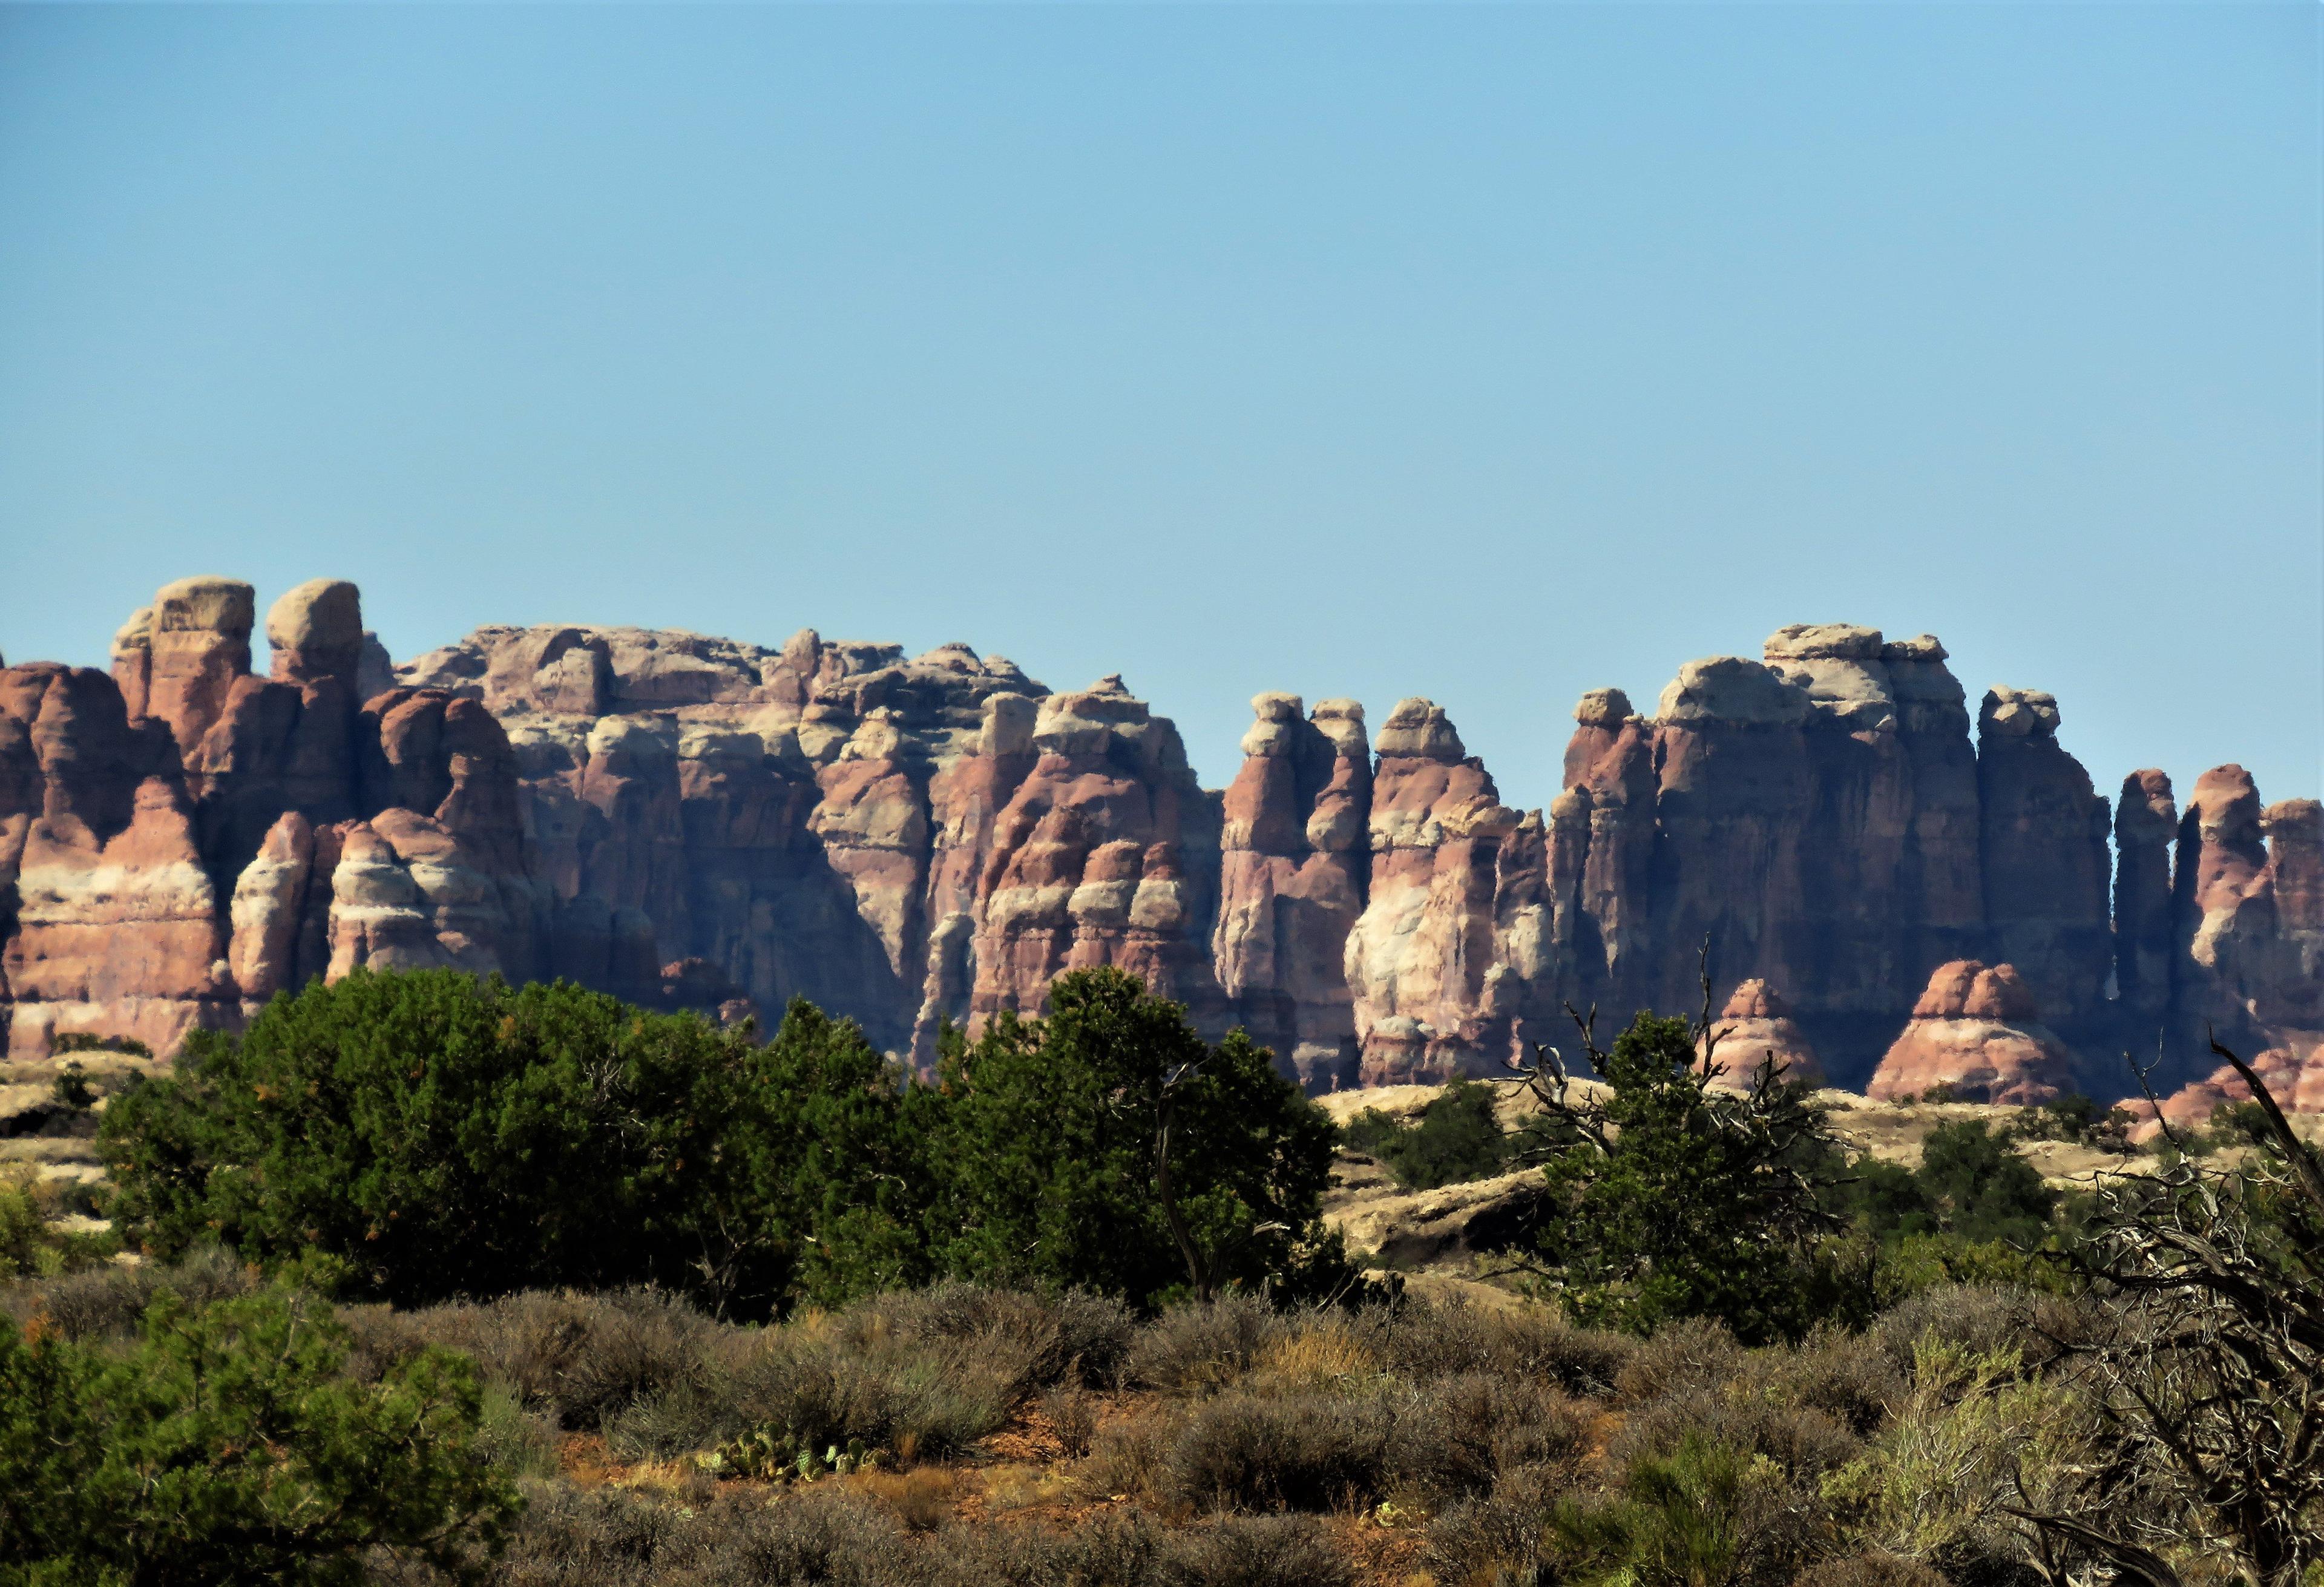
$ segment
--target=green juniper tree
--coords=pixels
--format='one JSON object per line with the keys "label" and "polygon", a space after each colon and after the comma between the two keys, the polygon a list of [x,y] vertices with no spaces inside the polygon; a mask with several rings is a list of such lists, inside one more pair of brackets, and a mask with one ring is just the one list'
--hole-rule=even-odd
{"label": "green juniper tree", "polygon": [[1641,1012],[1606,1052],[1596,1046],[1593,1017],[1575,1016],[1584,1050],[1600,1084],[1577,1085],[1555,1048],[1540,1047],[1517,1076],[1543,1109],[1527,1158],[1541,1162],[1549,1198],[1534,1266],[1540,1279],[1580,1320],[1646,1333],[1678,1317],[1717,1317],[1748,1344],[1798,1337],[1819,1320],[1858,1318],[1869,1311],[1868,1268],[1840,1237],[1847,1221],[1826,1204],[1831,1185],[1846,1175],[1843,1157],[1808,1092],[1764,1062],[1740,1092],[1714,1085],[1726,1072],[1714,1056],[1720,1033],[1709,1025]]}
{"label": "green juniper tree", "polygon": [[1305,1285],[1335,1273],[1336,1245],[1325,1238],[1318,1216],[1336,1134],[1327,1117],[1276,1073],[1269,1055],[1237,1029],[1214,1047],[1196,1034],[1181,1006],[1151,995],[1137,979],[1110,968],[1064,974],[1051,984],[1046,1018],[997,1017],[973,1047],[956,1047],[943,1066],[948,1103],[936,1151],[947,1181],[943,1260],[956,1274],[997,1281],[1090,1286],[1150,1306],[1178,1292],[1205,1298],[1229,1286]]}
{"label": "green juniper tree", "polygon": [[456,1580],[477,1580],[519,1506],[512,1486],[483,1455],[478,1379],[467,1361],[429,1347],[363,1382],[346,1373],[349,1337],[325,1303],[288,1279],[256,1293],[191,1307],[166,1289],[145,1313],[141,1341],[124,1352],[72,1342],[36,1322],[24,1333],[0,1318],[0,1587],[207,1587],[263,1582],[289,1587],[350,1587],[369,1579],[365,1561],[376,1549],[429,1565]]}
{"label": "green juniper tree", "polygon": [[853,1026],[798,1002],[768,1047],[688,1015],[652,1014],[566,983],[510,986],[443,970],[354,975],[274,999],[240,1037],[196,1032],[171,1076],[131,1087],[107,1107],[99,1140],[117,1186],[115,1216],[149,1254],[168,1256],[210,1239],[269,1265],[318,1249],[346,1260],[354,1289],[406,1305],[530,1287],[657,1283],[690,1291],[715,1309],[752,1316],[925,1277],[919,1226],[927,1186],[923,1126],[899,1076]]}

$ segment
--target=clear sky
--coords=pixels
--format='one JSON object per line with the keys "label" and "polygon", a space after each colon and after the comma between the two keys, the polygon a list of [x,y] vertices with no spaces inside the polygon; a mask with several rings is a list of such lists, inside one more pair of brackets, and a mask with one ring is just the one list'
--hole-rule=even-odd
{"label": "clear sky", "polygon": [[633,622],[778,642],[800,627],[920,649],[959,638],[1065,688],[1112,671],[1179,722],[1206,780],[1229,778],[1254,691],[1437,699],[1516,804],[1545,803],[1580,691],[1620,684],[1646,708],[1683,659],[1742,652],[1792,621],[1853,621],[1943,638],[1966,684],[2048,687],[2102,793],[2135,767],[2245,762],[2270,798],[2321,793],[2319,10],[2297,4],[2206,6],[1366,8],[18,8],[0,11],[0,653],[102,664],[111,630],[169,577],[230,572],[272,594],[316,575],[351,577],[399,658],[491,622]]}

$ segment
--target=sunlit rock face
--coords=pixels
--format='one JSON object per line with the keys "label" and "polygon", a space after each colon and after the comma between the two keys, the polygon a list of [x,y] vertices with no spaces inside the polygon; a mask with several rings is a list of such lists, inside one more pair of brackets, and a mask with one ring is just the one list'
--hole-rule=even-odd
{"label": "sunlit rock face", "polygon": [[1210,956],[1220,854],[1218,807],[1196,782],[1175,727],[1110,676],[1084,691],[1050,696],[1041,703],[1030,735],[1036,760],[996,817],[972,929],[971,1029],[1002,1010],[1035,1015],[1045,1009],[1048,980],[1066,970],[1109,965],[1139,976],[1159,992],[1185,1004],[1199,1024],[1220,1029],[1227,1010]]}
{"label": "sunlit rock face", "polygon": [[1237,1019],[1311,1091],[1355,1084],[1360,1063],[1353,1003],[1345,969],[1345,944],[1365,905],[1370,881],[1369,827],[1372,770],[1362,707],[1351,700],[1325,700],[1309,715],[1298,697],[1269,692],[1253,699],[1254,724],[1242,741],[1243,766],[1224,795],[1219,910],[1212,946],[1218,979]]}
{"label": "sunlit rock face", "polygon": [[2013,966],[1968,960],[1938,967],[1902,1033],[1888,1049],[1867,1090],[1881,1100],[1910,1100],[1936,1093],[1964,1101],[2017,1105],[2043,1104],[2079,1089],[2074,1056],[2043,1022],[2034,997]]}
{"label": "sunlit rock face", "polygon": [[1344,946],[1344,972],[1353,1001],[1362,1084],[1378,1084],[1440,1079],[1488,1066],[1506,1053],[1487,994],[1499,948],[1495,908],[1500,846],[1520,823],[1521,813],[1503,805],[1481,761],[1469,756],[1443,709],[1423,698],[1400,701],[1380,725],[1368,828],[1370,857],[1368,902]]}
{"label": "sunlit rock face", "polygon": [[1819,1056],[1793,1015],[1789,1003],[1764,980],[1753,979],[1739,984],[1711,1023],[1707,1038],[1698,1040],[1697,1052],[1709,1056],[1714,1072],[1711,1084],[1728,1090],[1748,1090],[1767,1079],[1820,1087],[1826,1079]]}
{"label": "sunlit rock face", "polygon": [[[2219,1089],[2199,1033],[2303,1056],[2324,1042],[2324,817],[2311,799],[2266,805],[2238,767],[2215,768],[2179,803],[2160,771],[2133,772],[2111,808],[2059,740],[2059,704],[2036,689],[1994,687],[1972,714],[1941,643],[1838,623],[1780,629],[1758,654],[1687,661],[1646,714],[1619,688],[1591,689],[1575,706],[1561,785],[1536,808],[1509,804],[1441,706],[1414,697],[1375,717],[1355,701],[1260,694],[1227,789],[1202,789],[1175,726],[1115,678],[1063,695],[956,642],[919,654],[800,632],[777,648],[673,631],[577,625],[494,627],[392,668],[345,581],[315,579],[265,606],[266,672],[253,670],[258,592],[229,577],[171,583],[116,632],[110,674],[36,662],[0,670],[0,1009],[14,1053],[40,1057],[61,1031],[136,1036],[166,1051],[189,1029],[235,1027],[270,996],[368,964],[565,976],[650,1005],[772,1019],[796,996],[856,1020],[880,1047],[928,1068],[946,1028],[1041,1011],[1058,973],[1112,964],[1185,1003],[1206,1034],[1245,1026],[1310,1090],[1498,1071],[1596,1012],[1601,1041],[1636,1010],[1721,1011],[1737,1047],[1846,1084],[2025,1097],[2063,1084],[2118,1096],[2128,1080],[2108,1056],[2164,1039],[2163,1089]],[[1915,1012],[1958,981],[1960,1011]]]}

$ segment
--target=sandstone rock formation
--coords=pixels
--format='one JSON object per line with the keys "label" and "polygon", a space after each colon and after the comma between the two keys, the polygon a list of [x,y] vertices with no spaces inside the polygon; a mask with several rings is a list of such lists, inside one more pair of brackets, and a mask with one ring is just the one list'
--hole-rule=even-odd
{"label": "sandstone rock formation", "polygon": [[1485,989],[1496,959],[1494,902],[1499,847],[1519,823],[1519,813],[1502,805],[1483,763],[1469,756],[1446,713],[1425,698],[1401,700],[1380,727],[1369,820],[1370,866],[1368,903],[1345,942],[1344,969],[1360,1035],[1361,1083],[1368,1085],[1440,1080],[1473,1069],[1489,1045]]}
{"label": "sandstone rock formation", "polygon": [[[2222,1063],[2209,1074],[2162,1099],[2159,1110],[2141,1096],[2126,1107],[2143,1120],[2132,1131],[2133,1141],[2147,1143],[2163,1133],[2163,1121],[2182,1139],[2208,1127],[2218,1108],[2252,1101],[2252,1089],[2231,1066]],[[2324,1043],[2302,1051],[2277,1046],[2252,1054],[2247,1061],[2282,1108],[2292,1113],[2324,1114]]]}
{"label": "sandstone rock formation", "polygon": [[1042,702],[1031,736],[1038,758],[998,817],[980,890],[981,916],[972,947],[977,964],[970,1010],[976,1022],[1001,1011],[1040,1012],[1049,979],[1065,970],[1109,965],[1137,974],[1160,993],[1185,1003],[1198,1021],[1217,1029],[1225,1011],[1209,957],[1219,840],[1215,809],[1195,780],[1175,727],[1109,677],[1084,692],[1053,696]]}
{"label": "sandstone rock formation", "polygon": [[[919,655],[800,632],[777,649],[678,632],[566,625],[488,628],[392,669],[344,581],[313,580],[267,608],[268,675],[250,670],[256,592],[229,578],[173,583],[115,634],[112,676],[40,662],[0,670],[0,1010],[17,1052],[41,1053],[60,1029],[137,1036],[165,1050],[189,1028],[234,1025],[270,995],[359,965],[440,964],[576,979],[650,1005],[774,1018],[798,995],[858,1020],[876,1044],[928,1065],[944,1025],[1038,1010],[1060,970],[1114,964],[1185,1002],[1206,1031],[1245,1024],[1311,1089],[1492,1071],[1535,1042],[1568,1040],[1567,1007],[1600,1010],[1602,1037],[1637,1009],[1693,1010],[1705,967],[1747,1046],[1823,1060],[1836,1082],[1903,1086],[2020,1094],[2071,1083],[2118,1096],[2127,1080],[2102,1060],[2163,1030],[2183,1055],[2208,1023],[2251,1050],[2324,1044],[2324,812],[2307,799],[2265,807],[2237,768],[2207,773],[2181,813],[2161,772],[2135,773],[2112,814],[2058,740],[2056,701],[2029,689],[1990,690],[1976,725],[1941,643],[1845,624],[1794,625],[1770,636],[1760,656],[1687,662],[1646,717],[1621,689],[1593,689],[1578,706],[1561,788],[1537,810],[1511,807],[1431,701],[1399,702],[1369,743],[1360,705],[1262,694],[1231,787],[1202,789],[1174,727],[1114,678],[1062,696],[958,643]],[[1943,1010],[1905,1018],[1935,971]]]}
{"label": "sandstone rock formation", "polygon": [[0,671],[0,965],[10,1053],[37,1059],[65,1032],[135,1038],[165,1054],[192,1028],[231,1029],[272,992],[364,964],[454,963],[525,977],[536,973],[534,899],[515,799],[514,762],[497,719],[473,703],[394,690],[357,709],[364,638],[354,586],[321,580],[284,595],[269,615],[274,678],[249,674],[253,591],[240,582],[208,577],[171,584],[115,637],[113,677],[38,663]]}
{"label": "sandstone rock formation", "polygon": [[1991,951],[2018,966],[2048,1010],[2069,1026],[2085,1026],[2098,1019],[2114,956],[2107,895],[2107,806],[2094,794],[2089,776],[2055,740],[2061,714],[2050,694],[1997,687],[1987,693],[1980,711],[1978,761],[1983,879]]}
{"label": "sandstone rock formation", "polygon": [[2314,800],[2288,801],[2263,810],[2256,788],[2240,765],[2214,768],[2199,779],[2180,827],[2173,903],[2180,1008],[2187,1020],[2216,1027],[2223,1039],[2250,1048],[2285,1031],[2314,1032],[2324,1029],[2324,910],[2318,880],[2324,872],[2324,821]]}
{"label": "sandstone rock formation", "polygon": [[1751,1087],[1763,1066],[1772,1064],[1772,1073],[1784,1081],[1821,1087],[1826,1078],[1820,1059],[1781,995],[1762,980],[1744,981],[1734,992],[1711,1027],[1719,1038],[1711,1056],[1723,1071],[1712,1083],[1736,1091]]}
{"label": "sandstone rock formation", "polygon": [[1313,1091],[1356,1084],[1359,1058],[1353,1004],[1345,968],[1345,944],[1363,909],[1370,885],[1369,816],[1373,772],[1361,706],[1351,700],[1325,700],[1305,717],[1297,696],[1263,693],[1252,701],[1256,721],[1242,741],[1243,766],[1224,797],[1219,912],[1212,947],[1221,989],[1252,1037],[1292,1061],[1293,1072]]}
{"label": "sandstone rock formation", "polygon": [[2172,957],[2171,847],[2179,821],[2169,778],[2160,770],[2142,770],[2126,778],[2114,813],[2116,863],[2114,895],[2115,964],[2118,999],[2141,1023],[2159,1022],[2170,1001]]}
{"label": "sandstone rock formation", "polygon": [[2039,1105],[2079,1089],[2073,1056],[2043,1023],[2033,994],[2014,966],[1968,960],[1941,964],[1932,974],[1904,1029],[1887,1051],[1866,1090],[1876,1100],[1904,1100],[1948,1085],[1959,1100],[2015,1105]]}
{"label": "sandstone rock formation", "polygon": [[[1505,865],[1503,960],[1510,973],[1498,987],[1517,1045],[1559,1027],[1564,1004],[1613,1010],[1695,1008],[1701,949],[1720,987],[1759,978],[1788,989],[1804,1035],[1841,1061],[1836,1078],[1860,1084],[1904,1014],[1904,986],[1919,986],[1933,965],[1981,948],[1985,935],[1978,765],[1961,693],[1932,637],[1889,642],[1876,630],[1830,624],[1794,626],[1769,638],[1762,661],[1728,656],[1687,664],[1664,693],[1654,719],[1635,717],[1620,690],[1596,690],[1582,699],[1566,760],[1566,787],[1541,821],[1540,859]],[[1506,854],[1525,849],[1525,825]]]}

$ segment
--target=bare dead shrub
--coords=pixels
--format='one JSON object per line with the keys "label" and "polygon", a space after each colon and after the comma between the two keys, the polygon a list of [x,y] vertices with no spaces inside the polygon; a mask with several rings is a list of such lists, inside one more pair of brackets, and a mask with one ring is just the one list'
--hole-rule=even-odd
{"label": "bare dead shrub", "polygon": [[1096,1431],[1098,1403],[1090,1393],[1077,1385],[1068,1384],[1053,1389],[1043,1398],[1043,1408],[1066,1456],[1078,1459],[1088,1454]]}

